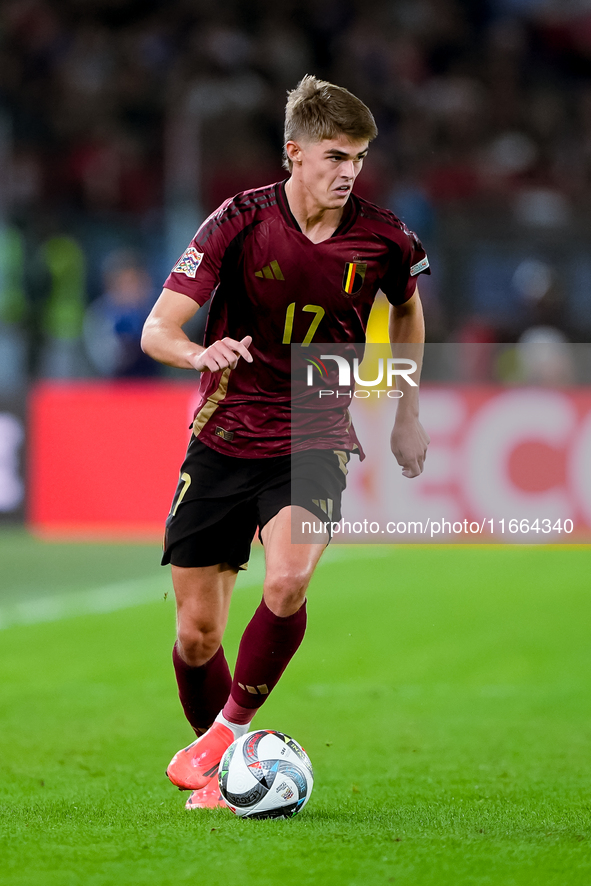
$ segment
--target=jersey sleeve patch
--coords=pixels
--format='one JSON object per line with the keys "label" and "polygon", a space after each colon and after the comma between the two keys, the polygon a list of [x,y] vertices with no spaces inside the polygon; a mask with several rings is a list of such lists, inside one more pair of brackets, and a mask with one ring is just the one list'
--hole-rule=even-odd
{"label": "jersey sleeve patch", "polygon": [[410,276],[414,276],[429,268],[429,260],[426,255],[422,260],[411,266],[410,271]]}
{"label": "jersey sleeve patch", "polygon": [[205,254],[197,251],[194,246],[189,246],[182,255],[173,269],[172,272],[182,273],[191,278],[195,278],[198,269]]}

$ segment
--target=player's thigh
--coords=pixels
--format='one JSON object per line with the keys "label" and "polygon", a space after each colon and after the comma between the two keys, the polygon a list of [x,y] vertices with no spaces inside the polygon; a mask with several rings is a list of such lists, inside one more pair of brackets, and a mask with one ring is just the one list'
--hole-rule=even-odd
{"label": "player's thigh", "polygon": [[348,453],[330,450],[311,450],[296,453],[276,464],[274,472],[269,472],[267,485],[260,490],[257,502],[262,539],[265,549],[267,575],[274,578],[278,575],[292,576],[294,583],[308,581],[330,537],[331,525],[341,519],[341,497],[346,485]]}
{"label": "player's thigh", "polygon": [[225,562],[214,566],[196,567],[183,567],[172,565],[171,571],[177,610],[177,624],[197,625],[202,631],[224,628],[227,621],[232,592],[236,581],[237,570]]}
{"label": "player's thigh", "polygon": [[278,615],[285,616],[292,614],[302,605],[310,579],[329,541],[328,531],[319,537],[319,541],[314,543],[292,543],[292,520],[304,520],[312,518],[312,514],[299,506],[287,506],[266,523],[261,532],[265,553],[266,572],[264,586],[264,597],[269,608]]}
{"label": "player's thigh", "polygon": [[[249,558],[251,542],[256,529],[256,510],[247,503],[233,509],[212,525],[171,542],[168,551],[177,606],[177,621],[179,638],[184,646],[183,637],[189,642],[191,632],[221,636],[226,625],[231,596],[238,571],[245,567]],[[199,525],[200,518],[207,517],[207,503],[191,501],[181,507],[187,512],[184,529]]]}

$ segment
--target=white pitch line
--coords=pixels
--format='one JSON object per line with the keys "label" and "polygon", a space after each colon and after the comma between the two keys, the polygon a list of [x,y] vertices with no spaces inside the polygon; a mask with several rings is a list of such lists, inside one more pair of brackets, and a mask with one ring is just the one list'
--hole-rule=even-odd
{"label": "white pitch line", "polygon": [[[0,630],[16,626],[31,625],[57,621],[83,615],[104,614],[149,603],[163,601],[165,594],[173,595],[169,571],[160,574],[114,583],[82,591],[77,591],[24,600],[0,607]],[[330,547],[319,564],[319,568],[347,559],[365,557],[372,559],[389,555],[391,547],[383,545],[335,545]],[[248,570],[238,575],[237,590],[262,583],[264,576],[264,558],[262,550],[254,549]]]}
{"label": "white pitch line", "polygon": [[165,576],[152,576],[107,585],[86,590],[46,596],[21,601],[0,607],[0,629],[4,629],[17,625],[28,625],[55,621],[82,615],[106,613],[162,599],[167,589]]}

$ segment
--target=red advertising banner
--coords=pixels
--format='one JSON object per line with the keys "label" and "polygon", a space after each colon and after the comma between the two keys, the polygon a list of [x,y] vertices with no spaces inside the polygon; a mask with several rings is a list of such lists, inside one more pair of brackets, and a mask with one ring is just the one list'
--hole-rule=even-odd
{"label": "red advertising banner", "polygon": [[[410,481],[403,477],[388,447],[395,403],[367,399],[353,401],[352,418],[368,457],[361,465],[353,455],[343,505],[343,517],[352,524],[372,520],[379,530],[345,531],[339,536],[345,541],[380,542],[494,541],[553,542],[588,541],[591,537],[591,390],[530,387],[424,385],[421,390],[421,417],[432,439],[423,475]],[[173,383],[79,383],[44,383],[37,387],[31,399],[28,486],[30,527],[43,534],[120,536],[161,535],[189,435],[196,389],[193,384]],[[421,524],[421,531],[408,529],[411,522]]]}
{"label": "red advertising banner", "polygon": [[176,383],[108,383],[98,382],[56,383],[41,383],[33,392],[30,405],[29,486],[29,522],[32,529],[42,534],[120,536],[161,535],[177,481],[179,469],[188,440],[195,386]]}
{"label": "red advertising banner", "polygon": [[404,478],[388,446],[395,410],[381,399],[355,400],[351,409],[353,420],[367,456],[364,462],[352,464],[342,513],[347,521],[374,520],[374,532],[344,531],[342,540],[367,542],[506,541],[560,543],[591,540],[591,389],[572,388],[424,385],[421,389],[421,420],[431,438],[423,475],[411,480]]}

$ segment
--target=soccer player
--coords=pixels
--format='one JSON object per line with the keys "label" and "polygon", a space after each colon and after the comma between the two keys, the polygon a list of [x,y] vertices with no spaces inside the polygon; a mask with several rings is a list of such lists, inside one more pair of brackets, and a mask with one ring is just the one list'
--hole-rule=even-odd
{"label": "soccer player", "polygon": [[[353,195],[352,188],[377,129],[371,111],[349,91],[307,75],[289,95],[286,108],[284,164],[291,174],[286,181],[242,193],[224,202],[203,224],[171,272],[143,330],[143,350],[162,363],[201,372],[193,431],[166,526],[163,564],[171,563],[177,610],[177,635],[173,658],[181,705],[198,739],[175,755],[166,770],[172,783],[191,792],[186,808],[223,806],[217,786],[217,766],[228,745],[245,732],[300,645],[306,626],[306,589],[329,538],[326,532],[309,543],[291,543],[291,518],[326,520],[328,508],[338,522],[349,454],[359,448],[345,408],[319,431],[310,450],[304,440],[292,448],[290,413],[290,344],[363,342],[373,300],[381,288],[391,303],[390,338],[395,344],[424,342],[423,316],[416,281],[430,266],[419,240],[395,215]],[[246,565],[257,525],[266,555],[263,598],[242,636],[234,676],[230,674],[221,643],[237,572]],[[429,438],[419,422],[416,389],[409,388],[399,402],[390,447],[407,478],[421,474]],[[191,342],[181,328],[211,297],[203,347]]]}

